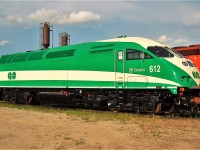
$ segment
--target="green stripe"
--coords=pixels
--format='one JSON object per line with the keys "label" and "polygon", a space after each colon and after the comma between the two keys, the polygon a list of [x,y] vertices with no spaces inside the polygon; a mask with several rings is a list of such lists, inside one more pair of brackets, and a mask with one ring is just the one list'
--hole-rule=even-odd
{"label": "green stripe", "polygon": [[[15,81],[17,80],[14,80],[10,81],[2,81],[0,82],[0,86],[14,86],[12,87],[19,86],[55,86],[56,89],[56,86],[60,86],[73,87],[71,86],[80,87],[113,87],[116,85],[118,87],[118,83],[121,83],[119,84],[123,85],[123,82],[117,82],[115,83],[111,81],[78,81],[72,80],[68,81],[64,80],[25,80]],[[125,82],[124,85],[125,88],[130,88],[139,87],[143,88],[150,87],[157,87],[159,86],[163,88],[167,88],[169,86],[173,86],[169,84],[156,83],[152,83],[136,82]]]}

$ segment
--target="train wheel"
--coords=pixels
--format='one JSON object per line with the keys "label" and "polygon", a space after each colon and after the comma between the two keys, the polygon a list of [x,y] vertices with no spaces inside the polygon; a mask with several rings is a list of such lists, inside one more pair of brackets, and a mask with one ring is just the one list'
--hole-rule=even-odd
{"label": "train wheel", "polygon": [[7,94],[3,95],[3,100],[4,100],[8,103],[16,103],[16,95],[12,95]]}
{"label": "train wheel", "polygon": [[170,98],[172,99],[166,99],[166,101],[164,101],[163,105],[162,103],[162,112],[165,112],[163,113],[169,115],[172,114],[174,112],[175,104],[176,99],[174,98]]}
{"label": "train wheel", "polygon": [[26,101],[26,105],[31,105],[33,102],[33,97],[32,96],[28,96]]}
{"label": "train wheel", "polygon": [[158,103],[156,107],[155,114],[159,114],[161,111],[161,103]]}
{"label": "train wheel", "polygon": [[118,101],[115,99],[111,99],[113,100],[109,100],[107,103],[108,109],[111,111],[119,111],[119,107],[117,107],[118,105]]}
{"label": "train wheel", "polygon": [[192,109],[191,107],[192,112],[192,116],[197,116],[198,112],[199,112],[199,108],[197,104],[193,104]]}
{"label": "train wheel", "polygon": [[2,99],[7,102],[8,102],[9,98],[8,94],[3,94]]}
{"label": "train wheel", "polygon": [[187,117],[191,115],[192,115],[192,109],[190,107],[184,106],[180,106],[176,109],[178,109],[178,113],[180,116]]}
{"label": "train wheel", "polygon": [[[161,112],[161,103],[157,103],[156,105],[156,103],[152,105],[151,106],[148,111],[146,111],[148,114],[153,115],[159,115]],[[138,111],[139,111],[139,110],[138,109]],[[136,111],[136,113],[137,113],[137,112]]]}

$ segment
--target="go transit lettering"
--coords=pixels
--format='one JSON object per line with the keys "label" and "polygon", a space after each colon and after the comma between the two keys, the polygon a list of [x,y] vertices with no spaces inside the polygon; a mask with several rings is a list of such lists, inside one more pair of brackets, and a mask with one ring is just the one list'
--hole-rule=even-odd
{"label": "go transit lettering", "polygon": [[13,80],[16,79],[16,72],[9,72],[8,74],[8,78],[9,80]]}
{"label": "go transit lettering", "polygon": [[198,72],[194,72],[194,70],[192,73],[194,78],[196,79],[200,79],[200,76]]}
{"label": "go transit lettering", "polygon": [[152,66],[152,64],[149,68],[149,70],[151,73],[154,72],[160,72],[161,66],[160,65],[156,65]]}
{"label": "go transit lettering", "polygon": [[138,72],[145,72],[145,68],[129,68],[129,73]]}

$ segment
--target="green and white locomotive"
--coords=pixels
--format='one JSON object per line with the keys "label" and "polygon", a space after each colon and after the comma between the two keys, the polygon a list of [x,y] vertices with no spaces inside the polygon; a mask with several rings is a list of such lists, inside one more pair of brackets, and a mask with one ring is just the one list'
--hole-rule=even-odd
{"label": "green and white locomotive", "polygon": [[[191,61],[185,58],[172,49],[161,43],[149,39],[138,37],[121,37],[113,39],[92,42],[46,49],[47,50],[38,50],[21,53],[11,54],[1,56],[0,61],[0,79],[1,95],[3,99],[9,102],[22,103],[32,103],[38,101],[43,100],[47,103],[59,104],[64,102],[66,105],[93,108],[105,108],[115,110],[126,110],[134,112],[167,113],[176,112],[182,115],[198,114],[200,106],[200,74],[198,70]],[[58,98],[53,102],[53,96]]]}

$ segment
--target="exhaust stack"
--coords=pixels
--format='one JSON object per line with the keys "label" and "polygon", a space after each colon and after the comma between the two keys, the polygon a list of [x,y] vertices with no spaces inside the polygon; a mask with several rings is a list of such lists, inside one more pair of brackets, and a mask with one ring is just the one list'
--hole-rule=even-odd
{"label": "exhaust stack", "polygon": [[70,45],[70,35],[69,35],[65,32],[63,32],[59,34],[60,47],[61,46],[66,46]]}
{"label": "exhaust stack", "polygon": [[[50,45],[50,31],[54,32],[53,31],[53,26],[50,26],[50,23],[46,22],[42,23],[40,23],[40,44],[42,49],[47,49]],[[49,29],[52,27],[52,30]]]}

